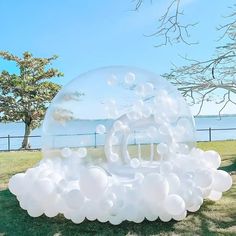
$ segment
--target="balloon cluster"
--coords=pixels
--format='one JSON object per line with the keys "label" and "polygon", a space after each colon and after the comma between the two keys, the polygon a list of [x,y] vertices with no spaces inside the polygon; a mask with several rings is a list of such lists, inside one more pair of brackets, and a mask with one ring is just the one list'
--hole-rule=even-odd
{"label": "balloon cluster", "polygon": [[65,218],[70,219],[75,223],[80,223],[86,218],[89,220],[98,220],[102,222],[108,221],[112,224],[119,224],[125,220],[132,221],[138,223],[142,222],[145,218],[151,221],[155,220],[159,217],[162,221],[166,222],[172,219],[181,220],[186,217],[187,211],[194,212],[198,210],[203,203],[203,199],[207,198],[215,201],[220,199],[223,192],[227,191],[232,185],[232,179],[228,173],[222,170],[216,170],[220,166],[221,160],[219,154],[214,151],[204,151],[194,148],[185,154],[171,153],[171,149],[163,144],[159,144],[157,148],[161,156],[166,155],[167,159],[159,162],[156,166],[154,170],[143,167],[136,168],[135,174],[132,178],[122,179],[108,173],[102,168],[97,166],[83,167],[82,163],[85,156],[85,152],[80,150],[71,150],[66,148],[61,151],[61,155],[57,158],[42,160],[38,166],[27,170],[26,173],[20,173],[15,175],[10,179],[9,186],[10,191],[17,196],[21,207],[26,210],[30,216],[37,217],[43,214],[49,217],[53,217],[60,213],[64,214]]}
{"label": "balloon cluster", "polygon": [[[112,224],[119,224],[125,220],[141,223],[145,218],[151,222],[158,218],[165,222],[172,219],[181,220],[186,217],[187,211],[194,212],[198,210],[203,203],[203,199],[207,198],[215,201],[220,199],[223,192],[227,191],[232,185],[232,179],[228,173],[218,169],[221,162],[219,154],[214,151],[203,151],[194,147],[195,130],[192,116],[185,101],[174,87],[166,81],[151,73],[142,70],[123,67],[103,69],[85,74],[78,79],[73,80],[70,84],[60,91],[46,113],[43,129],[43,150],[44,158],[36,167],[28,169],[25,173],[16,174],[10,179],[9,186],[10,191],[17,196],[21,207],[26,210],[30,216],[37,217],[43,214],[51,218],[60,213],[75,223],[81,223],[85,218],[102,222],[108,221]],[[87,148],[86,139],[83,139],[83,146],[70,134],[85,121],[89,123],[92,121],[97,123],[95,137],[104,136],[104,153],[100,149]],[[85,100],[81,99],[77,88],[82,88],[85,92]],[[67,138],[60,142],[61,132],[65,133]],[[111,118],[111,125],[105,125],[101,120],[106,121]],[[136,145],[130,147],[130,138],[134,139]],[[90,85],[96,84],[96,90]],[[141,149],[146,147],[145,154]],[[98,84],[97,78],[101,78]],[[96,119],[100,119],[99,125]]]}

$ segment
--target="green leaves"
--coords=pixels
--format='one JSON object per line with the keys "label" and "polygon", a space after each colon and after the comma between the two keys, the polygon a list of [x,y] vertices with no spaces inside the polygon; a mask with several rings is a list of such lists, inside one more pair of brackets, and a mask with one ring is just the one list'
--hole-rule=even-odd
{"label": "green leaves", "polygon": [[61,86],[49,81],[47,81],[55,77],[60,77],[64,75],[59,70],[50,67],[51,63],[59,57],[55,55],[49,58],[39,58],[35,57],[29,52],[24,52],[22,58],[16,56],[8,52],[0,51],[0,57],[6,60],[16,62],[16,66],[20,69],[20,74],[11,74],[5,70],[0,73],[0,121],[19,121],[21,120],[29,123],[31,129],[32,129],[38,126],[43,118],[47,107],[50,102],[57,93]]}

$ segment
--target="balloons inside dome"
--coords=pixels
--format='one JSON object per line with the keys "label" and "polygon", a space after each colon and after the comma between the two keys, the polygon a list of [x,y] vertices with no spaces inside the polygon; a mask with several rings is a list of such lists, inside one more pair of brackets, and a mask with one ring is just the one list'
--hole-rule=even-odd
{"label": "balloons inside dome", "polygon": [[165,79],[151,72],[136,68],[123,66],[117,66],[98,69],[82,74],[64,86],[54,98],[47,111],[43,122],[42,147],[43,159],[35,166],[22,173],[15,174],[9,181],[9,189],[17,198],[21,207],[32,217],[38,217],[44,214],[48,217],[54,217],[59,214],[77,224],[82,223],[85,219],[106,222],[116,225],[126,220],[139,223],[146,219],[151,221],[159,219],[164,222],[172,220],[181,221],[191,212],[198,211],[206,198],[216,202],[222,197],[222,193],[229,190],[232,184],[232,177],[226,172],[218,169],[221,162],[220,154],[212,150],[206,151],[196,148],[194,119],[185,100],[175,87]]}

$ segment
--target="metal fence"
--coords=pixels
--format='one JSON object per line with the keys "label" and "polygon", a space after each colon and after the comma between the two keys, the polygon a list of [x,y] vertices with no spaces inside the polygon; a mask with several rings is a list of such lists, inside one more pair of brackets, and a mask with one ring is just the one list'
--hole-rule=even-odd
{"label": "metal fence", "polygon": [[[195,130],[197,131],[197,141],[207,141],[228,140],[236,140],[236,128],[214,128],[208,127],[210,128],[199,129]],[[15,151],[20,149],[24,136],[18,136],[8,135],[6,136],[0,136],[0,151]],[[54,138],[73,136],[81,137],[88,136],[90,141],[89,140],[90,145],[87,145],[96,148],[104,143],[104,136],[101,140],[101,138],[98,133],[95,132],[93,133],[74,134],[56,135]],[[41,149],[42,144],[41,143],[41,136],[39,135],[30,135],[32,136],[28,136],[30,140],[31,146],[31,150],[37,150]],[[136,144],[136,140],[135,133],[134,134],[130,144]],[[226,132],[231,132],[231,135],[227,134]],[[221,134],[224,133],[224,135]]]}

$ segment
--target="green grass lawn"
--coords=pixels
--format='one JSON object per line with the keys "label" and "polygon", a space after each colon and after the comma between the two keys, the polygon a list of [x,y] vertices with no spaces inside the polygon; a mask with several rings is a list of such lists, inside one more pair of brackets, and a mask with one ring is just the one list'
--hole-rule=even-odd
{"label": "green grass lawn", "polygon": [[92,222],[86,221],[78,225],[74,224],[60,215],[53,218],[47,218],[45,215],[38,218],[31,218],[24,210],[20,208],[15,196],[11,194],[7,188],[7,184],[10,177],[15,174],[24,171],[28,168],[34,166],[42,157],[40,152],[4,152],[0,153],[0,236],[4,235],[15,236],[35,236],[33,235],[41,236],[52,235],[56,236],[65,235],[139,235],[227,235],[236,235],[236,145],[236,141],[226,141],[222,142],[204,142],[198,143],[199,147],[205,150],[213,149],[219,152],[222,157],[222,162],[221,169],[230,172],[233,178],[233,186],[229,191],[223,194],[223,198],[217,202],[213,202],[209,200],[205,200],[203,205],[199,211],[195,213],[189,213],[185,220],[178,222],[172,221],[165,223],[158,220],[153,222],[144,221],[140,224],[131,223],[126,221],[116,227],[108,223],[101,223],[97,221]]}

